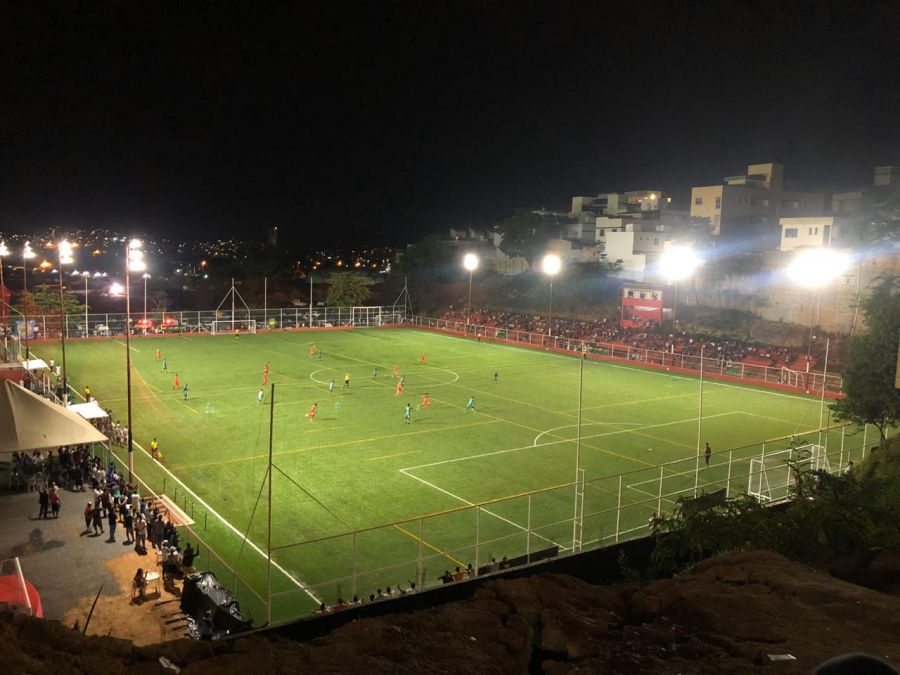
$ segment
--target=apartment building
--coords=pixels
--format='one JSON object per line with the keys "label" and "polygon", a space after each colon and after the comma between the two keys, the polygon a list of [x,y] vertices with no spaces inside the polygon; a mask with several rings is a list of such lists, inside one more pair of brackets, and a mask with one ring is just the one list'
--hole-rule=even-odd
{"label": "apartment building", "polygon": [[824,214],[824,194],[800,191],[784,180],[784,166],[774,163],[748,165],[747,174],[725,177],[722,185],[696,187],[691,190],[691,217],[708,218],[714,235],[740,239],[758,238],[758,248],[777,247],[778,221],[780,217],[801,217],[820,216]]}

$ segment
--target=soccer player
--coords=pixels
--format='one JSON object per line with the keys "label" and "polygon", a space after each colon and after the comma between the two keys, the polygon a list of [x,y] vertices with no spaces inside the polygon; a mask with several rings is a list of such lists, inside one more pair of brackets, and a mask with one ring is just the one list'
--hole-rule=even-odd
{"label": "soccer player", "polygon": [[264,398],[264,389],[262,388],[258,391],[257,400],[258,405],[262,403]]}
{"label": "soccer player", "polygon": [[475,398],[473,395],[468,401],[465,408],[464,412],[468,412],[466,411],[471,410],[474,412],[476,411],[475,404]]}
{"label": "soccer player", "polygon": [[180,384],[179,375],[176,373],[174,377],[173,389],[177,389],[180,388]]}
{"label": "soccer player", "polygon": [[333,393],[335,386],[335,382],[333,379],[328,386],[328,388],[329,394],[333,394]]}
{"label": "soccer player", "polygon": [[709,464],[712,452],[711,448],[708,442],[706,442],[705,445],[705,463],[708,468]]}
{"label": "soccer player", "polygon": [[157,458],[158,448],[159,445],[156,437],[154,437],[150,445],[151,452],[151,456],[155,459]]}
{"label": "soccer player", "polygon": [[235,329],[234,333],[237,340],[238,338],[239,340],[240,333],[239,329]]}
{"label": "soccer player", "polygon": [[90,401],[91,397],[90,388],[89,386],[85,386],[84,393],[84,397],[86,401]]}
{"label": "soccer player", "polygon": [[309,411],[306,416],[312,421],[315,419],[316,412],[318,403],[314,403],[311,407]]}
{"label": "soccer player", "polygon": [[268,374],[270,369],[270,365],[268,361],[267,361],[264,366],[264,373],[267,374]]}
{"label": "soccer player", "polygon": [[162,371],[168,373],[167,362],[167,360],[163,360]]}
{"label": "soccer player", "polygon": [[411,420],[411,404],[408,403],[405,410],[405,422],[408,426],[409,425]]}
{"label": "soccer player", "polygon": [[495,372],[493,377],[493,381],[495,384],[498,383],[499,379],[499,373],[497,372]]}
{"label": "soccer player", "polygon": [[420,408],[430,407],[430,401],[429,394],[425,393],[423,397],[422,401],[420,405]]}
{"label": "soccer player", "polygon": [[343,388],[345,389],[349,389],[350,387],[350,375],[351,374],[347,373],[345,375]]}
{"label": "soccer player", "polygon": [[378,368],[374,366],[372,374],[372,378],[374,381],[377,377],[378,372]]}
{"label": "soccer player", "polygon": [[400,385],[403,385],[405,382],[405,375],[402,375],[400,378]]}
{"label": "soccer player", "polygon": [[323,351],[319,350],[317,353],[316,360],[321,362],[322,361],[324,360]]}
{"label": "soccer player", "polygon": [[420,356],[420,361],[421,365],[425,365],[426,363],[426,356],[423,352]]}
{"label": "soccer player", "polygon": [[310,347],[310,356],[311,358],[315,356],[316,352],[315,344]]}
{"label": "soccer player", "polygon": [[266,372],[264,373],[263,382],[263,386],[266,386],[268,383],[268,372]]}
{"label": "soccer player", "polygon": [[403,382],[401,381],[397,384],[395,396],[398,396],[402,394],[403,390]]}
{"label": "soccer player", "polygon": [[156,352],[156,359],[157,361],[161,360],[162,356],[161,353],[161,349],[157,349]]}
{"label": "soccer player", "polygon": [[395,378],[399,376],[399,369],[398,365],[395,364],[393,368],[392,378]]}
{"label": "soccer player", "polygon": [[186,402],[187,401],[189,392],[187,383],[185,384],[183,388],[183,398]]}

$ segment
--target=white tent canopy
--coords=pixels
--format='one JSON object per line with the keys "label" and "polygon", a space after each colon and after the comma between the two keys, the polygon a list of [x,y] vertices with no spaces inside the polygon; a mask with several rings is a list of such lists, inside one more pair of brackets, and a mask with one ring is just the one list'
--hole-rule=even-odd
{"label": "white tent canopy", "polygon": [[89,401],[91,402],[69,405],[68,410],[76,413],[86,420],[100,419],[109,417],[96,401]]}
{"label": "white tent canopy", "polygon": [[32,393],[8,380],[1,380],[0,385],[0,455],[20,451],[55,448],[68,445],[106,441],[106,437],[81,416]]}

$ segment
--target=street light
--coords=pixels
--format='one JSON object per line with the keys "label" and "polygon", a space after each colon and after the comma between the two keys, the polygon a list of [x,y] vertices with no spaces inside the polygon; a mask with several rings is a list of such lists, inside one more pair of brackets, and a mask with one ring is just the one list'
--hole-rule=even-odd
{"label": "street light", "polygon": [[831,282],[847,268],[849,261],[847,254],[828,248],[803,249],[797,254],[787,268],[787,274],[790,280],[799,285],[812,288],[815,301],[815,309],[810,304],[810,326],[807,359],[807,373],[809,369],[814,326],[819,323],[818,309],[820,300],[821,288]]}
{"label": "street light", "polygon": [[131,326],[130,307],[130,272],[140,272],[146,269],[141,248],[142,244],[140,240],[134,238],[126,246],[125,294],[126,300],[126,323],[125,327],[126,341],[126,371],[127,405],[127,442],[128,458],[129,480],[133,482],[133,430],[132,407],[130,341]]}
{"label": "street light", "polygon": [[470,312],[472,289],[472,278],[474,270],[478,268],[479,261],[478,257],[474,254],[469,253],[464,256],[463,264],[465,269],[469,271],[469,287],[468,300],[466,314],[466,322],[468,326],[470,322],[470,317],[469,319]]}
{"label": "street light", "polygon": [[692,248],[685,246],[672,246],[660,257],[659,269],[662,276],[675,284],[675,291],[672,316],[674,326],[677,316],[678,282],[691,276],[703,262]]}
{"label": "street light", "polygon": [[554,254],[548,254],[543,259],[542,265],[544,273],[548,274],[550,278],[550,298],[549,309],[548,336],[552,337],[552,310],[553,288],[553,278],[561,270],[561,261],[558,255]]}
{"label": "street light", "polygon": [[23,315],[24,331],[26,368],[27,370],[29,357],[28,338],[28,319],[27,312],[28,308],[27,285],[27,272],[28,260],[33,259],[36,255],[31,247],[30,242],[26,242],[23,249]]}
{"label": "street light", "polygon": [[72,245],[65,239],[58,243],[59,267],[60,320],[61,322],[61,341],[62,371],[63,393],[64,398],[63,405],[68,406],[68,389],[67,368],[65,344],[66,324],[66,318],[64,305],[63,278],[62,268],[64,264],[70,264],[73,262],[72,251]]}

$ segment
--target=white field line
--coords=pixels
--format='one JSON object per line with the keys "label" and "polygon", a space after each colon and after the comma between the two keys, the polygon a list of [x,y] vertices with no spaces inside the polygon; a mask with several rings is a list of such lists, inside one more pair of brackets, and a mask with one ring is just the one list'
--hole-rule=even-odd
{"label": "white field line", "polygon": [[[399,469],[400,472],[409,477],[419,481],[427,486],[447,495],[452,498],[462,502],[469,506],[475,506],[475,503],[469,501],[419,477],[409,473],[404,469]],[[492,512],[482,507],[483,512],[495,517],[525,532],[529,531],[526,528],[506,518]],[[543,536],[533,531],[530,533],[556,546],[563,551],[568,550],[568,548]]]}
{"label": "white field line", "polygon": [[[248,545],[265,559],[267,558],[266,554],[251,540],[247,538],[228,521],[212,508],[163,465],[157,462],[157,466],[165,472],[171,479],[179,484],[186,491],[191,494],[196,501],[222,522],[225,526],[236,534],[242,540],[246,539]],[[272,565],[281,572],[299,588],[305,592],[317,605],[321,603],[321,599],[317,597],[301,582],[280,565],[272,559]],[[133,445],[141,450],[150,460],[155,462],[149,453],[142,446],[133,440]],[[112,454],[112,447],[110,451]]]}
{"label": "white field line", "polygon": [[[127,344],[118,340],[115,340],[113,341],[123,346],[127,346],[125,345]],[[137,349],[133,347],[128,347],[133,351],[140,353],[140,350]]]}

